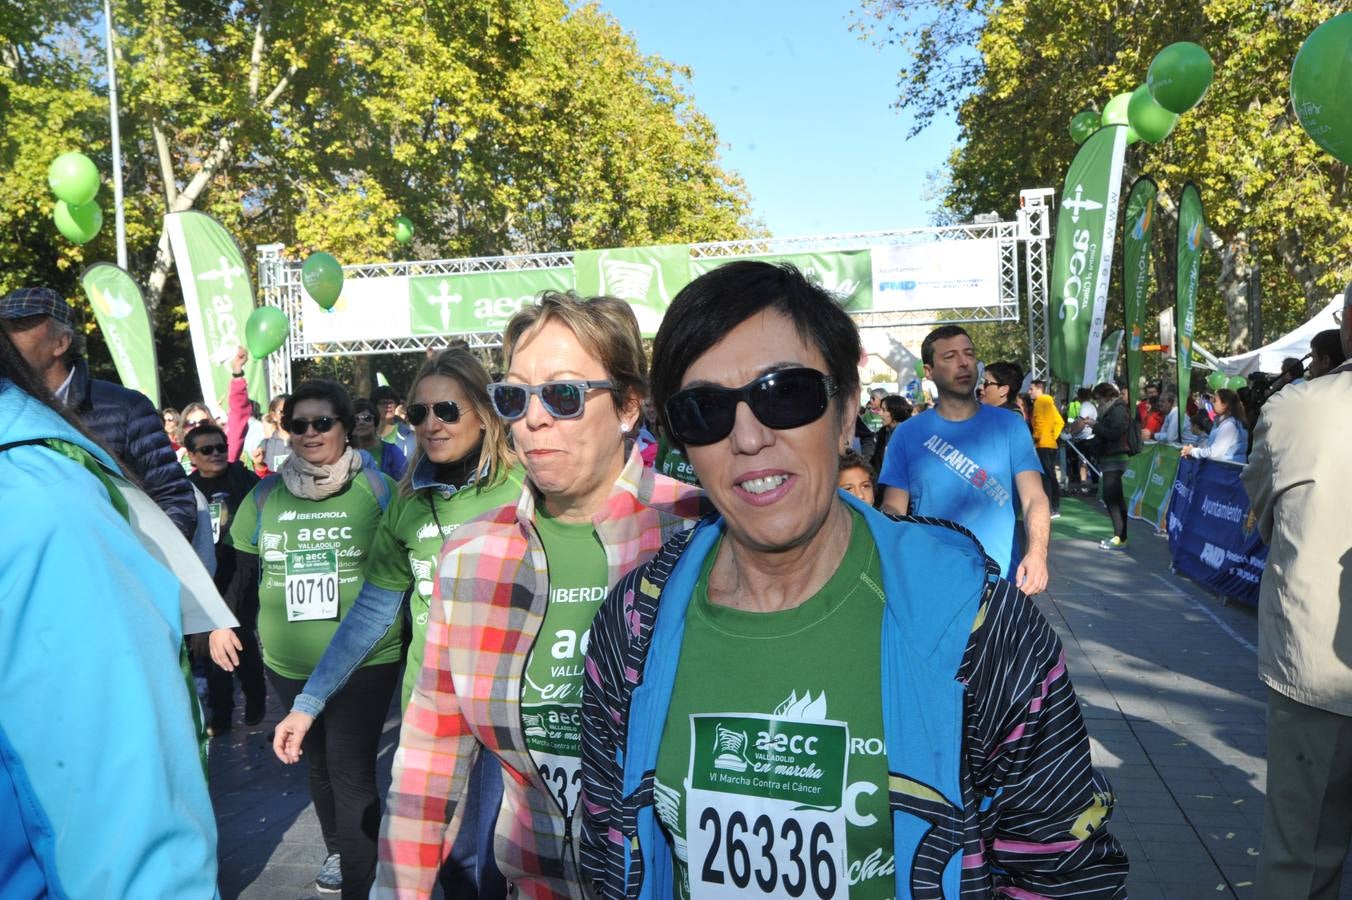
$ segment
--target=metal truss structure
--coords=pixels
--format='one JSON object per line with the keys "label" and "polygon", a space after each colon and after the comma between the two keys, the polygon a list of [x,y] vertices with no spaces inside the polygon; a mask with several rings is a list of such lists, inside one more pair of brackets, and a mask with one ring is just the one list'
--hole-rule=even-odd
{"label": "metal truss structure", "polygon": [[[860,328],[896,328],[950,322],[1018,321],[1020,314],[1019,246],[1024,246],[1025,280],[1028,295],[1032,370],[1039,375],[1045,373],[1047,362],[1047,273],[1048,207],[1044,205],[1052,190],[1023,191],[1017,222],[989,222],[887,231],[790,238],[765,238],[689,245],[692,260],[859,250],[881,246],[945,241],[991,239],[998,241],[1000,276],[999,294],[994,303],[979,307],[948,310],[902,310],[858,313],[853,316]],[[445,345],[450,336],[467,342],[472,349],[501,347],[500,333],[428,335],[318,343],[304,341],[301,261],[285,259],[281,243],[257,246],[261,303],[281,308],[292,325],[286,344],[270,358],[269,384],[272,395],[289,390],[292,359],[423,351]],[[511,256],[389,262],[344,267],[344,279],[570,268],[574,264],[571,251]]]}
{"label": "metal truss structure", "polygon": [[1030,372],[1035,379],[1049,376],[1049,347],[1047,243],[1050,233],[1051,202],[1055,192],[1051,189],[1021,190],[1019,216],[1020,238],[1025,247],[1026,288],[1028,297],[1028,315]]}

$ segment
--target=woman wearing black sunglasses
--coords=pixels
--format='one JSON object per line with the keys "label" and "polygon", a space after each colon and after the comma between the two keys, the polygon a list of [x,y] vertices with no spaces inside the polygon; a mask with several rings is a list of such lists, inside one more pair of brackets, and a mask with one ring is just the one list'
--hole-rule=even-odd
{"label": "woman wearing black sunglasses", "polygon": [[[468,350],[447,350],[426,363],[415,379],[407,416],[416,436],[414,455],[400,490],[381,522],[364,572],[365,584],[320,661],[274,733],[274,751],[285,764],[298,762],[306,735],[332,695],[339,690],[397,619],[407,596],[412,635],[402,681],[401,708],[407,705],[422,665],[438,556],[445,541],[460,525],[491,509],[517,504],[524,478],[508,446],[505,427],[492,412],[488,396],[489,375]],[[446,897],[501,897],[506,889],[492,862],[491,831],[501,793],[501,779],[495,769],[480,774],[471,796],[485,798],[486,816],[480,817],[473,801],[465,811],[466,825],[442,874],[441,884]],[[386,452],[399,450],[387,443]]]}
{"label": "woman wearing black sunglasses", "polygon": [[[653,399],[674,439],[682,443],[720,516],[677,538],[613,589],[593,624],[585,669],[581,858],[588,886],[603,897],[800,896],[818,897],[987,896],[1006,886],[1013,892],[1109,897],[1124,889],[1126,857],[1103,826],[1112,804],[1111,790],[1090,766],[1087,736],[1055,633],[966,533],[944,522],[887,517],[837,489],[837,450],[854,423],[861,345],[854,324],[831,296],[789,267],[749,261],[728,264],[696,279],[675,298],[654,343]],[[954,458],[954,477],[974,478]]]}
{"label": "woman wearing black sunglasses", "polygon": [[[353,606],[362,583],[362,572],[395,486],[389,477],[366,466],[347,440],[354,427],[353,402],[345,389],[333,381],[305,381],[285,402],[281,421],[290,435],[291,453],[277,473],[264,478],[239,505],[229,531],[236,553],[236,573],[225,598],[237,608],[256,608],[266,672],[285,708],[292,704]],[[334,693],[302,744],[309,761],[310,789],[329,855],[315,882],[318,891],[365,899],[374,873],[380,808],[376,782],[376,751],[399,668],[400,630],[388,628],[339,692]],[[210,635],[212,659],[228,672],[239,664],[240,641],[230,629],[221,629]]]}
{"label": "woman wearing black sunglasses", "polygon": [[581,670],[590,621],[606,592],[629,569],[648,558],[670,535],[689,527],[699,508],[698,491],[653,474],[631,444],[646,383],[646,364],[637,322],[627,303],[607,298],[584,301],[570,295],[548,294],[513,317],[504,333],[505,379],[488,389],[499,418],[507,422],[529,486],[518,502],[458,527],[441,555],[423,668],[405,715],[383,830],[376,896],[430,896],[441,860],[462,839],[476,759],[501,772],[504,791],[496,827],[496,862],[519,896],[541,900],[582,896],[574,846],[575,809],[578,804]]}
{"label": "woman wearing black sunglasses", "polygon": [[378,469],[397,481],[404,476],[408,463],[403,451],[397,444],[381,440],[376,433],[379,420],[379,412],[374,403],[364,397],[354,401],[354,428],[351,438],[352,445],[360,451],[364,451],[372,457]]}

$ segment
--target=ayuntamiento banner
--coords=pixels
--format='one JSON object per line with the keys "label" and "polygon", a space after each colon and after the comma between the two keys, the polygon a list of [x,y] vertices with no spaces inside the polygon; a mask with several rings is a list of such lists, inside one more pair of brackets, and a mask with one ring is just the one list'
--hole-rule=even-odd
{"label": "ayuntamiento banner", "polygon": [[1180,461],[1173,487],[1173,498],[1168,514],[1168,534],[1172,563],[1177,571],[1224,595],[1257,606],[1259,588],[1266,564],[1268,549],[1249,516],[1250,503],[1240,479],[1241,466],[1228,462],[1187,458]]}
{"label": "ayuntamiento banner", "polygon": [[1176,280],[1177,291],[1176,310],[1176,352],[1178,393],[1181,401],[1189,396],[1192,364],[1192,340],[1195,322],[1195,312],[1201,256],[1207,226],[1199,190],[1193,182],[1184,185],[1178,208],[1178,236]]}
{"label": "ayuntamiento banner", "polygon": [[1068,170],[1057,217],[1050,294],[1050,364],[1054,375],[1076,387],[1086,384],[1097,372],[1111,268],[1122,169],[1126,144],[1126,126],[1115,125],[1102,127],[1083,143]]}
{"label": "ayuntamiento banner", "polygon": [[148,315],[140,288],[127,272],[114,264],[103,262],[88,267],[81,276],[81,284],[92,305],[96,319],[123,385],[146,395],[157,409],[161,405],[156,351]]}
{"label": "ayuntamiento banner", "polygon": [[1146,302],[1149,291],[1151,250],[1158,188],[1153,179],[1143,175],[1135,181],[1127,196],[1123,234],[1123,287],[1125,316],[1124,321],[1127,334],[1127,365],[1128,407],[1134,409],[1138,400],[1139,384],[1142,372],[1142,348],[1144,332]]}
{"label": "ayuntamiento banner", "polygon": [[[166,215],[165,224],[178,269],[202,395],[206,403],[216,411],[225,409],[231,376],[229,365],[238,348],[243,345],[244,326],[254,307],[251,285],[242,255],[232,237],[219,223],[204,213],[191,211]],[[268,387],[263,362],[250,357],[244,369],[251,398],[266,408],[268,401]]]}

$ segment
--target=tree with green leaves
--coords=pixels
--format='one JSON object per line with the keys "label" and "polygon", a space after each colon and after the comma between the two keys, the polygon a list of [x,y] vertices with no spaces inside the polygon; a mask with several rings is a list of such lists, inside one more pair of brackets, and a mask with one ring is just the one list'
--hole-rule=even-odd
{"label": "tree with green leaves", "polygon": [[[754,233],[744,184],[720,165],[718,134],[687,96],[688,71],[639,50],[633,38],[594,4],[574,6],[562,0],[409,0],[397,3],[249,0],[230,4],[161,0],[114,3],[130,269],[145,288],[166,374],[190,372],[186,328],[162,221],[165,212],[198,209],[218,217],[247,253],[255,244],[282,242],[294,257],[322,249],[349,263],[405,258],[442,258],[733,239]],[[0,44],[0,142],[0,250],[12,264],[0,276],[0,290],[40,281],[82,304],[75,279],[81,266],[114,255],[111,226],[83,248],[66,244],[51,225],[45,166],[64,149],[81,149],[109,172],[100,4],[91,0],[4,6]],[[399,212],[415,221],[413,244],[395,244],[392,221]]]}
{"label": "tree with green leaves", "polygon": [[[1160,183],[1162,195],[1176,197],[1187,180],[1198,182],[1205,203],[1213,252],[1205,270],[1214,289],[1199,293],[1197,339],[1224,353],[1241,352],[1256,343],[1250,333],[1252,288],[1261,285],[1262,317],[1270,333],[1280,333],[1304,321],[1352,278],[1352,215],[1348,168],[1319,149],[1300,128],[1289,100],[1291,64],[1305,37],[1321,23],[1352,7],[1348,0],[1304,0],[1274,5],[1235,0],[1183,0],[1163,12],[1151,4],[1078,0],[864,0],[854,26],[862,35],[901,54],[898,106],[913,112],[920,130],[936,115],[956,112],[961,137],[952,157],[942,202],[946,213],[960,218],[985,209],[1007,209],[1022,187],[1060,186],[1076,148],[1066,129],[1072,116],[1084,109],[1101,110],[1107,99],[1143,84],[1153,55],[1175,41],[1192,40],[1208,49],[1216,66],[1213,84],[1199,106],[1181,117],[1172,135],[1158,145],[1136,144],[1128,153],[1128,174],[1149,173]],[[1154,309],[1172,307],[1173,240],[1166,228],[1156,241]]]}

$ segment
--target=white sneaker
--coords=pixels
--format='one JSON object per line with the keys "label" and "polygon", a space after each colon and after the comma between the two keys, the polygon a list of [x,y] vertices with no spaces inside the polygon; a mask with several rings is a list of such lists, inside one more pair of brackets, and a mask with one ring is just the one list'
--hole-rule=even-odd
{"label": "white sneaker", "polygon": [[318,893],[329,894],[341,893],[342,887],[342,879],[340,865],[340,855],[335,853],[328,856],[315,881],[315,889]]}

